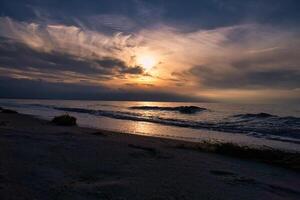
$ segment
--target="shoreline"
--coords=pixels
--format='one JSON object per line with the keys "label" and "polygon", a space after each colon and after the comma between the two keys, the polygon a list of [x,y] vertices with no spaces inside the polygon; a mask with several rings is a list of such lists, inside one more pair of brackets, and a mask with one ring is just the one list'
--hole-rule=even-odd
{"label": "shoreline", "polygon": [[300,197],[299,154],[286,153],[272,150],[255,150],[250,148],[240,147],[230,144],[219,144],[186,142],[170,139],[144,136],[80,127],[67,127],[57,126],[47,121],[29,115],[0,113],[0,195],[7,199],[19,199],[18,195],[30,198],[41,199],[168,199],[197,199],[201,198],[208,199],[296,199]]}
{"label": "shoreline", "polygon": [[[278,166],[297,171],[300,171],[300,152],[291,150],[281,149],[276,149],[265,145],[261,146],[256,146],[242,145],[229,142],[223,142],[210,140],[196,141],[180,140],[180,139],[155,136],[139,134],[133,134],[125,132],[112,131],[103,129],[88,127],[81,126],[75,125],[77,126],[57,126],[63,128],[78,128],[82,130],[86,130],[92,134],[97,135],[97,133],[100,135],[123,136],[132,137],[137,139],[142,138],[147,138],[156,140],[161,141],[168,144],[169,148],[175,148],[209,153],[218,154],[231,157],[255,161],[269,164]],[[10,113],[13,114],[22,115],[34,119],[39,120],[43,123],[47,123],[56,126],[50,120],[44,119],[28,114],[17,113]],[[14,110],[11,111],[15,112]]]}
{"label": "shoreline", "polygon": [[[300,152],[299,140],[295,131],[284,126],[278,129],[271,124],[277,121],[281,121],[278,126],[282,123],[288,125],[289,123],[293,127],[297,127],[297,121],[293,122],[292,117],[289,119],[288,115],[270,112],[269,110],[259,109],[260,111],[254,112],[254,119],[252,119],[252,111],[248,110],[239,112],[234,112],[230,115],[223,112],[225,118],[219,122],[213,122],[216,126],[220,126],[221,130],[216,130],[206,127],[201,128],[185,127],[180,125],[157,122],[151,122],[147,120],[148,117],[140,119],[126,117],[126,113],[131,106],[138,105],[138,101],[135,104],[121,105],[120,109],[124,111],[125,115],[119,116],[114,107],[118,106],[113,103],[99,101],[98,104],[91,102],[87,105],[81,102],[77,102],[79,106],[68,106],[66,102],[62,101],[54,102],[39,102],[33,101],[27,102],[19,101],[17,102],[3,102],[3,104],[16,111],[35,116],[42,119],[50,120],[54,117],[61,114],[68,113],[77,118],[79,126],[124,133],[126,133],[179,140],[194,142],[200,142],[204,140],[211,142],[232,143],[256,148],[268,146],[274,149],[279,149],[283,151]],[[196,122],[205,123],[211,120],[211,117],[217,117],[211,112],[207,112],[198,116]],[[232,120],[233,126],[244,128],[233,128],[233,131],[225,130],[227,126],[231,127],[225,123]],[[192,115],[180,116],[175,115],[174,119],[180,118],[185,119],[185,117],[193,124]],[[237,113],[241,114],[245,114],[246,119],[233,118]],[[196,105],[199,107],[206,107],[210,110],[219,110],[208,105]],[[168,111],[166,121],[172,122],[172,117]],[[94,110],[89,107],[100,106]],[[247,127],[252,123],[254,128]],[[150,114],[155,119],[156,114]],[[65,111],[60,110],[59,108],[66,109]],[[256,130],[257,127],[261,127],[260,130]],[[246,127],[246,133],[242,130]],[[222,128],[225,122],[224,131]],[[176,104],[171,108],[176,108]],[[135,115],[133,111],[132,116]],[[270,118],[267,116],[274,116]],[[249,120],[246,120],[249,116]],[[291,123],[295,123],[293,126]]]}

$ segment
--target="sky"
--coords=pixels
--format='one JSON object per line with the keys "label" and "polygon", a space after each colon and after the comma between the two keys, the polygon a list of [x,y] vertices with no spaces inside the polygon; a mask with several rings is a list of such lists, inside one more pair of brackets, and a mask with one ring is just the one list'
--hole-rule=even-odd
{"label": "sky", "polygon": [[295,0],[145,0],[1,0],[0,4],[0,98],[26,98],[116,100],[163,101],[190,101],[256,103],[296,103],[300,101],[300,1]]}

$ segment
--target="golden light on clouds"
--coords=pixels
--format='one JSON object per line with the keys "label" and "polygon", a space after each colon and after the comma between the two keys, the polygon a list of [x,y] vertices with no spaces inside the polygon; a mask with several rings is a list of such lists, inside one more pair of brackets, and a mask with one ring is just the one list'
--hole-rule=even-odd
{"label": "golden light on clouds", "polygon": [[[25,56],[19,56],[19,63],[11,61],[6,65],[0,66],[0,74],[5,74],[9,77],[52,82],[64,82],[87,85],[98,85],[113,89],[126,88],[172,92],[179,94],[183,94],[207,97],[211,99],[239,99],[259,97],[266,93],[260,91],[270,90],[267,96],[277,95],[279,90],[285,89],[291,92],[286,95],[292,98],[299,95],[299,85],[298,78],[300,61],[299,56],[299,33],[255,24],[248,24],[217,28],[208,30],[200,29],[188,32],[182,32],[179,28],[162,25],[158,28],[148,27],[131,34],[117,33],[109,35],[102,32],[81,27],[62,25],[44,24],[21,22],[8,18],[0,17],[0,37],[9,38],[9,41],[14,41],[22,47],[30,49]],[[8,48],[10,57],[12,50]],[[18,50],[16,55],[21,55]],[[9,61],[5,57],[5,63]]]}

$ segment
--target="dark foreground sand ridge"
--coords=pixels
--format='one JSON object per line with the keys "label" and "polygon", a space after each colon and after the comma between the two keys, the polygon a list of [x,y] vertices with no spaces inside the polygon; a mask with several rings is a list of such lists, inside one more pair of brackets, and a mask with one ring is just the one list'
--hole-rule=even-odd
{"label": "dark foreground sand ridge", "polygon": [[103,199],[199,199],[300,199],[300,176],[299,171],[268,164],[199,151],[199,145],[171,140],[108,132],[78,127],[67,127],[57,126],[49,122],[26,115],[10,113],[0,113],[0,199]]}

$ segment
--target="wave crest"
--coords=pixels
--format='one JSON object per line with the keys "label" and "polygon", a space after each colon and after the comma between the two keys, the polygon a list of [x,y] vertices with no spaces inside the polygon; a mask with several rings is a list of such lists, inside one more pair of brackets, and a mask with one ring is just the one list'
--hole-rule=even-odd
{"label": "wave crest", "polygon": [[273,117],[277,117],[279,116],[268,114],[270,113],[259,113],[255,114],[249,113],[245,113],[247,114],[241,114],[235,115],[232,117],[247,118],[266,118]]}
{"label": "wave crest", "polygon": [[205,108],[203,108],[195,106],[184,106],[172,107],[168,107],[150,106],[132,106],[134,107],[130,107],[130,109],[141,110],[151,110],[168,111],[176,111],[185,114],[194,114],[198,112],[208,110]]}
{"label": "wave crest", "polygon": [[[220,121],[213,122],[182,119],[168,118],[155,114],[145,114],[141,112],[102,110],[79,108],[62,107],[48,106],[53,109],[70,112],[84,113],[97,116],[101,116],[116,119],[148,122],[171,126],[182,127],[197,129],[203,129],[224,132],[245,134],[250,136],[282,141],[287,141],[300,144],[300,118],[291,116],[283,117],[272,115],[268,113],[250,113],[233,115]],[[130,109],[151,110],[175,111],[180,112],[181,107],[167,107],[145,106],[139,106],[137,107],[130,107]],[[207,110],[197,106],[201,110]]]}

